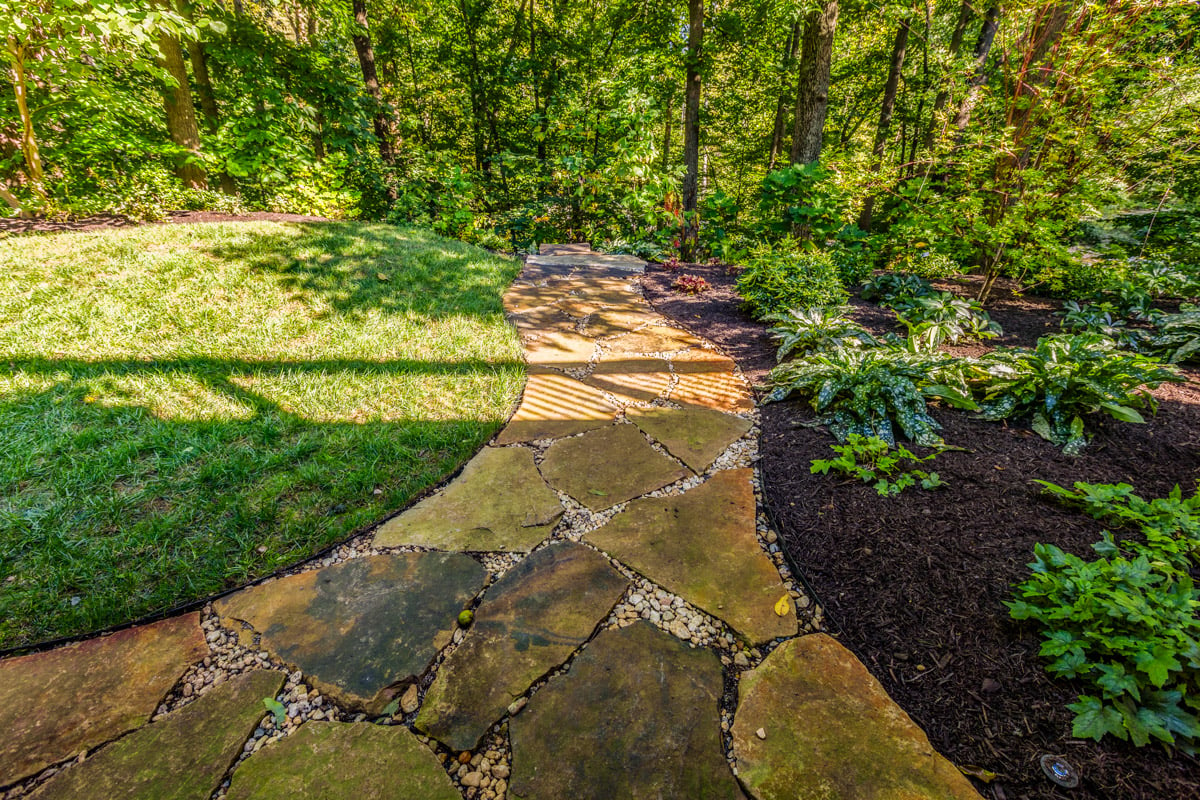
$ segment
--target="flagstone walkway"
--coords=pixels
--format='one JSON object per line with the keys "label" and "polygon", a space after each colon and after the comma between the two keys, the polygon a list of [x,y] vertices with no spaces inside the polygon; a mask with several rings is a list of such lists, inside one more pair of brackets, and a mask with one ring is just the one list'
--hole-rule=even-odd
{"label": "flagstone walkway", "polygon": [[222,598],[196,613],[0,663],[0,798],[328,798],[409,800],[799,798],[970,798],[979,797],[848,651],[820,630],[820,612],[792,579],[757,504],[757,420],[750,391],[731,360],[654,312],[635,285],[643,262],[565,244],[531,257],[504,302],[524,344],[530,375],[521,403],[506,428],[442,490],[322,559]]}

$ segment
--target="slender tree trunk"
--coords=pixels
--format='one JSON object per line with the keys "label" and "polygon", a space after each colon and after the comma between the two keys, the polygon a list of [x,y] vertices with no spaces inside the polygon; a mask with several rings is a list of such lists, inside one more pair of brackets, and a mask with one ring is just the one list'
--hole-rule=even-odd
{"label": "slender tree trunk", "polygon": [[[889,70],[880,111],[880,115],[873,146],[871,171],[876,173],[880,170],[889,134],[900,79],[905,59],[910,29],[909,20],[903,19],[898,29],[894,41]],[[858,224],[862,230],[867,231],[871,228],[875,195],[871,194],[865,199]]]}
{"label": "slender tree trunk", "polygon": [[936,138],[939,121],[951,97],[952,83],[951,77],[954,72],[954,67],[959,57],[966,29],[975,13],[970,0],[964,0],[952,34],[949,50],[950,66],[947,74],[942,77],[941,84],[930,117],[930,121],[926,131],[923,144],[926,150],[932,149]]}
{"label": "slender tree trunk", "polygon": [[795,61],[799,50],[801,27],[801,22],[797,19],[792,25],[783,51],[779,94],[774,121],[768,161],[768,170],[773,170],[781,150],[786,122],[786,112],[790,104],[791,97],[790,88],[792,84],[790,77],[791,68]]}
{"label": "slender tree trunk", "polygon": [[824,0],[820,7],[810,12],[806,21],[802,48],[791,152],[792,163],[805,164],[819,160],[827,111],[833,43],[839,10],[837,0]]}
{"label": "slender tree trunk", "polygon": [[200,149],[200,137],[183,53],[178,40],[170,36],[159,36],[160,64],[175,82],[174,86],[163,84],[162,91],[168,131],[173,142],[192,155],[181,158],[174,170],[186,187],[203,189],[208,187],[204,170],[197,160]]}
{"label": "slender tree trunk", "polygon": [[388,164],[394,163],[394,153],[387,116],[384,106],[376,69],[373,49],[369,29],[367,10],[365,0],[352,0],[354,23],[352,38],[358,57],[366,90],[373,99],[376,107],[373,119],[374,130],[382,160]]}
{"label": "slender tree trunk", "polygon": [[315,114],[314,119],[314,129],[312,135],[312,141],[315,159],[319,162],[323,161],[326,157],[326,149],[324,141],[324,127],[325,119],[323,113],[318,109]]}
{"label": "slender tree trunk", "polygon": [[11,40],[7,43],[6,52],[12,71],[12,79],[18,111],[22,126],[20,147],[25,161],[25,172],[31,186],[40,194],[44,176],[40,153],[33,127],[32,117],[28,104],[28,81],[25,67],[26,59],[26,50]]}
{"label": "slender tree trunk", "polygon": [[687,47],[684,139],[685,175],[682,188],[682,202],[684,221],[681,239],[681,258],[686,261],[694,259],[698,234],[697,206],[698,202],[699,140],[700,131],[699,116],[702,83],[701,70],[704,24],[704,0],[688,0],[689,14],[689,26]]}
{"label": "slender tree trunk", "polygon": [[668,172],[670,160],[671,141],[673,118],[673,96],[668,94],[664,120],[664,129],[662,153],[662,172]]}
{"label": "slender tree trunk", "polygon": [[971,76],[968,82],[968,90],[955,115],[954,124],[958,131],[960,143],[970,121],[971,115],[986,82],[986,64],[998,27],[1000,8],[998,4],[993,4],[987,9],[980,33],[976,43],[973,55]]}

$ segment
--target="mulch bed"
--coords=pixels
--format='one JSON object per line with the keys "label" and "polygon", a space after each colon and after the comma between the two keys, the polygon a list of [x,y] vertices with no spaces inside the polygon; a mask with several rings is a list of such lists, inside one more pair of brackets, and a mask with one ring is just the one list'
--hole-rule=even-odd
{"label": "mulch bed", "polygon": [[320,217],[286,213],[264,212],[253,212],[237,215],[203,211],[179,211],[170,213],[167,219],[157,222],[139,222],[120,215],[105,214],[66,220],[53,220],[42,218],[0,218],[0,234],[53,233],[97,230],[157,224],[183,224],[209,222],[247,221],[312,222],[328,221]]}
{"label": "mulch bed", "polygon": [[[1077,481],[1132,484],[1144,498],[1163,496],[1177,484],[1191,492],[1200,475],[1200,373],[1189,372],[1190,382],[1158,389],[1159,413],[1146,425],[1121,424],[1101,417],[1087,421],[1096,436],[1080,457],[1066,457],[1026,427],[980,421],[961,411],[934,409],[946,442],[966,452],[945,452],[933,463],[947,486],[933,493],[914,489],[894,498],[880,498],[869,485],[809,473],[812,459],[830,457],[833,438],[823,429],[796,425],[813,417],[806,403],[793,401],[763,406],[761,452],[765,499],[789,556],[826,609],[830,631],[857,656],[946,756],[959,765],[976,765],[999,774],[990,785],[977,784],[984,796],[1002,800],[1021,798],[1103,798],[1107,800],[1191,800],[1200,796],[1200,763],[1183,755],[1171,758],[1154,745],[1138,749],[1109,739],[1099,743],[1071,738],[1072,713],[1065,708],[1080,690],[1069,682],[1051,680],[1042,669],[1036,632],[1011,620],[1003,603],[1027,573],[1035,542],[1051,543],[1079,555],[1091,555],[1102,525],[1043,498],[1033,478],[1068,486]],[[765,327],[741,311],[732,276],[721,266],[685,266],[681,272],[703,276],[714,288],[690,298],[669,289],[676,276],[652,265],[642,282],[654,307],[726,350],[754,382],[762,382],[776,358]],[[1006,332],[998,344],[1031,346],[1040,335],[1057,331],[1056,301],[1014,294],[1006,289],[988,308]],[[1044,776],[1038,762],[1043,753],[1062,756],[1083,775],[1080,787],[1059,789]],[[893,315],[875,305],[855,300],[852,316],[879,333],[892,327]],[[978,354],[986,347],[955,348],[957,354]]]}

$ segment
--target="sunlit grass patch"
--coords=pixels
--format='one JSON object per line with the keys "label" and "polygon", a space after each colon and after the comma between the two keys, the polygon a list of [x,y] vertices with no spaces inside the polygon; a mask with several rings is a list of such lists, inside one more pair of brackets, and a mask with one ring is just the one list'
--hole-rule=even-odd
{"label": "sunlit grass patch", "polygon": [[382,225],[233,223],[212,225],[164,226],[0,240],[0,647],[103,627],[198,597],[294,562],[397,509],[466,460],[499,426],[520,390],[522,375],[517,338],[503,318],[500,296],[518,269],[517,263],[421,230]]}

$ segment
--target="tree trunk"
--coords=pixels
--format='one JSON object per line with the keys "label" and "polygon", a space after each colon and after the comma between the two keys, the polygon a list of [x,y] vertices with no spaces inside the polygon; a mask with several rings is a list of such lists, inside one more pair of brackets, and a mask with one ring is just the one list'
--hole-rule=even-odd
{"label": "tree trunk", "polygon": [[973,109],[977,103],[986,79],[986,63],[998,26],[1000,9],[998,4],[992,4],[986,11],[985,18],[973,52],[972,73],[968,83],[968,90],[959,107],[954,120],[954,125],[958,129],[960,143],[969,123]]}
{"label": "tree trunk", "polygon": [[10,40],[7,49],[7,54],[12,70],[12,81],[22,127],[20,147],[25,161],[25,172],[31,186],[40,193],[44,176],[40,153],[33,127],[31,113],[28,106],[28,82],[25,68],[26,52],[24,48]]}
{"label": "tree trunk", "polygon": [[838,0],[824,0],[819,8],[810,12],[805,25],[799,74],[791,155],[792,163],[805,164],[819,160],[827,111],[833,43],[838,15]]}
{"label": "tree trunk", "polygon": [[673,96],[668,94],[664,120],[664,129],[662,153],[662,172],[667,172],[669,168],[673,117],[672,104],[673,106]]}
{"label": "tree trunk", "polygon": [[768,161],[768,171],[773,170],[782,148],[783,138],[786,121],[786,112],[789,105],[791,81],[789,79],[792,66],[796,59],[799,50],[801,27],[801,20],[796,20],[791,27],[783,53],[781,68],[780,85]]}
{"label": "tree trunk", "polygon": [[[871,171],[876,173],[880,170],[894,111],[897,92],[905,58],[910,29],[909,21],[906,19],[901,21],[894,40],[889,71],[885,86],[878,124],[873,146]],[[858,224],[862,230],[869,231],[871,227],[875,195],[871,193],[865,200]]]}
{"label": "tree trunk", "polygon": [[[205,129],[207,136],[216,136],[220,126],[220,117],[213,86],[207,64],[207,55],[201,41],[193,38],[187,41],[188,54],[196,87],[196,93],[199,99],[201,112],[204,118]],[[222,171],[216,176],[222,193],[231,195],[236,194],[236,185],[232,177],[227,173]],[[191,3],[186,3],[182,6],[186,16],[190,20],[194,19]]]}
{"label": "tree trunk", "polygon": [[204,169],[197,161],[200,148],[200,138],[183,53],[178,40],[170,36],[163,35],[157,40],[161,54],[160,64],[175,82],[174,86],[163,84],[162,91],[168,131],[173,142],[186,150],[189,156],[185,156],[176,164],[176,174],[186,187],[204,189],[208,187]]}
{"label": "tree trunk", "polygon": [[699,141],[700,128],[699,115],[702,83],[700,73],[702,56],[704,17],[704,0],[688,0],[689,18],[686,64],[684,147],[685,175],[682,188],[682,203],[684,218],[681,240],[681,260],[690,261],[694,257],[698,235],[698,221],[696,212],[698,203]]}
{"label": "tree trunk", "polygon": [[387,115],[383,105],[382,95],[376,70],[374,54],[370,36],[367,12],[365,0],[352,0],[354,23],[352,38],[358,57],[366,90],[373,99],[376,107],[373,119],[374,131],[377,140],[381,158],[386,164],[394,163],[394,155]]}
{"label": "tree trunk", "polygon": [[924,146],[926,150],[932,149],[937,135],[938,121],[945,109],[951,96],[952,82],[950,77],[954,71],[954,66],[958,59],[966,29],[975,13],[970,0],[964,0],[952,34],[949,50],[950,61],[949,74],[943,77],[931,114],[929,125],[925,133]]}

